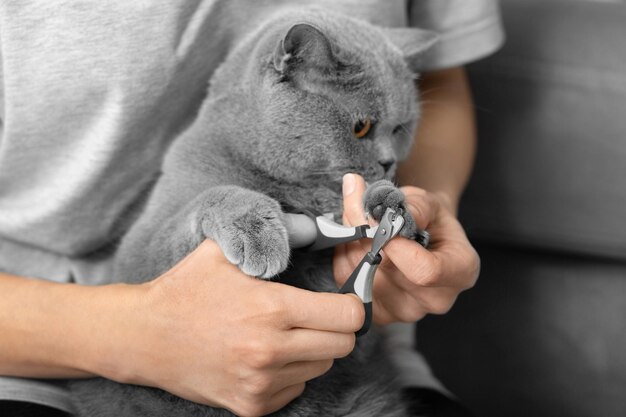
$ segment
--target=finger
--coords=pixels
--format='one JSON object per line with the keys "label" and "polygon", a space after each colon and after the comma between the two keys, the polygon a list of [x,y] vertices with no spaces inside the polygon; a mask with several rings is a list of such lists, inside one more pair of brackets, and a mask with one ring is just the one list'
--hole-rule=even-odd
{"label": "finger", "polygon": [[[375,283],[373,305],[374,319],[377,324],[386,324],[397,321],[409,322],[413,322],[423,317],[426,313],[420,302],[413,296],[415,291],[410,292],[398,285],[397,281],[401,279],[389,275],[385,275],[384,279],[378,279]],[[395,275],[401,275],[396,269]]]}
{"label": "finger", "polygon": [[[363,178],[356,174],[345,174],[343,180],[343,193],[344,197],[343,220],[344,225],[356,225],[367,224],[363,204],[363,196],[367,186]],[[336,267],[334,270],[336,280],[340,286],[346,281],[354,269],[360,262],[364,255],[370,250],[371,244],[370,239],[360,239],[360,240],[347,243],[341,246],[341,248],[335,252],[335,261]]]}
{"label": "finger", "polygon": [[385,248],[384,253],[395,267],[406,277],[415,284],[419,284],[419,278],[427,274],[432,275],[436,274],[437,267],[435,257],[432,252],[424,248],[419,244],[412,240],[404,238],[396,238],[389,242]]}
{"label": "finger", "polygon": [[430,314],[446,314],[453,306],[461,291],[457,288],[449,287],[422,287],[412,295],[417,300],[420,307]]}
{"label": "finger", "polygon": [[187,268],[211,270],[215,267],[215,263],[219,263],[233,269],[237,269],[238,268],[228,261],[218,244],[214,241],[209,239],[205,239],[192,252],[163,275],[175,275],[180,270],[184,270]]}
{"label": "finger", "polygon": [[[360,239],[362,240],[347,243],[337,247],[335,251],[333,270],[336,283],[340,287],[345,283],[366,254],[371,248],[371,240],[365,239]],[[382,262],[386,262],[384,258]]]}
{"label": "finger", "polygon": [[[452,287],[462,289],[467,289],[474,285],[478,275],[478,268],[473,261],[477,256],[471,245],[462,245],[451,243],[446,246],[442,246],[432,251],[427,250],[417,243],[407,239],[395,239],[385,247],[385,252],[394,264],[413,285],[433,287]],[[403,283],[399,282],[403,287],[410,286],[407,282]]]}
{"label": "finger", "polygon": [[346,282],[349,276],[356,265],[353,265],[348,257],[346,245],[338,245],[335,249],[334,253],[333,264],[333,273],[335,280],[336,284],[340,287]]}
{"label": "finger", "polygon": [[386,276],[387,279],[377,281],[374,290],[374,294],[383,294],[379,297],[374,297],[374,317],[377,324],[385,324],[396,321],[413,322],[423,318],[427,313],[436,314],[443,314],[449,311],[462,289],[455,287],[427,287],[414,284],[405,278],[397,270],[395,275]]}
{"label": "finger", "polygon": [[[374,288],[375,293],[383,294],[382,296],[374,299],[374,301],[379,301],[384,312],[388,312],[394,321],[412,322],[423,318],[426,313],[438,314],[442,314],[448,311],[452,306],[462,289],[455,287],[428,287],[415,284],[404,277],[400,272],[396,272],[396,274],[388,276],[386,280],[379,280],[379,287]],[[384,317],[381,313],[380,320]],[[378,312],[374,310],[375,314]]]}
{"label": "finger", "polygon": [[438,200],[431,194],[424,190],[414,187],[408,187],[401,187],[401,189],[405,195],[405,203],[407,208],[418,226],[422,229],[426,229],[436,218],[439,207]]}
{"label": "finger", "polygon": [[363,205],[363,196],[366,188],[366,184],[363,178],[356,174],[349,173],[343,176],[343,196],[344,200],[343,215],[343,223],[346,225],[359,225],[367,223]]}
{"label": "finger", "polygon": [[285,287],[288,316],[285,320],[288,328],[301,328],[346,333],[351,333],[360,329],[364,321],[364,311],[362,303],[358,297],[351,294],[319,293],[291,287]]}
{"label": "finger", "polygon": [[424,317],[429,311],[429,306],[415,297],[413,293],[410,293],[397,286],[393,288],[388,288],[384,297],[374,298],[374,316],[376,324],[386,324],[399,321],[402,322],[414,322]]}
{"label": "finger", "polygon": [[306,386],[304,382],[298,384],[287,387],[281,390],[274,394],[263,409],[260,414],[265,415],[269,414],[278,410],[282,408],[294,399],[300,396],[303,392]]}
{"label": "finger", "polygon": [[279,370],[274,381],[273,391],[280,391],[286,387],[306,382],[324,374],[330,370],[334,362],[331,358],[326,360],[297,362],[289,363]]}
{"label": "finger", "polygon": [[455,282],[445,282],[441,274],[442,265],[438,257],[432,252],[427,250],[417,243],[408,239],[394,239],[385,247],[385,253],[406,279],[396,281],[404,289],[411,290],[416,286],[427,285],[438,286],[447,285],[451,285]]}
{"label": "finger", "polygon": [[355,341],[355,337],[354,332],[348,333],[343,333],[324,331],[305,329],[293,329],[283,334],[281,346],[281,351],[280,355],[282,363],[290,363],[304,361],[315,361],[341,358],[348,355],[354,349]]}

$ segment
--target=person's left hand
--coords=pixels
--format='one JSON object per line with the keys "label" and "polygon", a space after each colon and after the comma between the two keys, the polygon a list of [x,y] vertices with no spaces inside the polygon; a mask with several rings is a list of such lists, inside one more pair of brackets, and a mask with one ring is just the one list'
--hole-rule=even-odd
{"label": "person's left hand", "polygon": [[[414,322],[429,313],[444,314],[451,308],[460,292],[470,288],[475,284],[480,268],[480,261],[478,255],[468,240],[462,227],[443,197],[415,187],[401,187],[406,196],[406,205],[419,227],[428,230],[432,238],[427,250],[414,241],[400,237],[394,239],[385,247],[382,261],[374,279],[373,302],[374,321],[379,325],[394,322]],[[362,177],[348,173],[344,178],[344,206],[343,221],[345,225],[359,225],[367,222],[363,207],[363,195],[366,185]],[[371,247],[371,239],[362,240],[338,246],[335,251],[333,270],[337,284],[341,287],[351,273]]]}

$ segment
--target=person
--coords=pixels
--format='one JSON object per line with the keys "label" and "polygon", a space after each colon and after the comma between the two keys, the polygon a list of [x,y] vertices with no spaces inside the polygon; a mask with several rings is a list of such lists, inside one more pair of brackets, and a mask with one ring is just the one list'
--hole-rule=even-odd
{"label": "person", "polygon": [[[229,409],[242,416],[265,414],[280,408],[302,392],[307,381],[327,371],[335,359],[347,355],[355,345],[354,333],[363,323],[363,307],[352,295],[313,293],[277,283],[251,279],[227,262],[216,243],[207,240],[172,269],[149,283],[97,285],[111,281],[111,248],[106,244],[126,228],[124,215],[150,186],[167,146],[190,121],[204,96],[206,82],[223,57],[230,34],[218,19],[222,1],[166,2],[48,2],[32,0],[0,3],[0,334],[0,414],[42,413],[45,406],[50,416],[73,412],[62,380],[100,375],[121,382],[158,387],[190,400]],[[429,251],[406,239],[396,239],[385,248],[388,260],[381,265],[375,283],[375,322],[382,325],[397,322],[411,323],[430,313],[442,314],[451,307],[459,293],[475,284],[480,261],[455,217],[458,200],[470,172],[475,145],[470,96],[462,65],[497,50],[503,38],[495,0],[414,0],[409,3],[344,0],[336,3],[370,15],[375,23],[390,26],[410,24],[439,31],[442,40],[424,58],[425,73],[421,81],[423,116],[414,149],[398,173],[409,207],[420,226],[428,229],[433,238]],[[365,220],[360,201],[365,185],[362,178],[349,173],[344,179],[344,223],[359,224]],[[337,248],[333,269],[340,285],[367,249],[367,243],[356,242]],[[389,342],[408,372],[420,366],[405,327],[391,331]],[[401,375],[407,385],[441,389],[436,380],[415,380],[425,373]]]}

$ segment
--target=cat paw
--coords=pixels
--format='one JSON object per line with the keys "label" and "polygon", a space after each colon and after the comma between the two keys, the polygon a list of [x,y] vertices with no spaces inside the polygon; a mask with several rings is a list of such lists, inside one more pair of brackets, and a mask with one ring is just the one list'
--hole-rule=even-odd
{"label": "cat paw", "polygon": [[367,215],[373,217],[376,221],[380,221],[387,208],[390,208],[397,211],[400,210],[405,220],[405,223],[399,235],[418,241],[422,245],[424,231],[419,230],[413,218],[405,205],[405,194],[391,182],[387,180],[379,180],[368,186],[364,195],[364,207]]}
{"label": "cat paw", "polygon": [[287,230],[284,224],[282,211],[278,203],[269,198],[259,198],[246,201],[241,201],[234,207],[221,211],[219,215],[214,214],[203,225],[206,237],[216,240],[228,260],[239,267],[245,274],[265,279],[272,278],[287,268],[289,261],[290,251]]}

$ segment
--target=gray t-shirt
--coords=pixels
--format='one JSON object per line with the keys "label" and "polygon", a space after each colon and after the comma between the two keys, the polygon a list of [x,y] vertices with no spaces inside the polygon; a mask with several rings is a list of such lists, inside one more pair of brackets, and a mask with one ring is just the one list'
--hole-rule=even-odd
{"label": "gray t-shirt", "polygon": [[[235,19],[223,19],[224,0],[134,2],[130,1],[22,0],[0,2],[0,271],[57,281],[97,284],[111,280],[108,258],[97,253],[122,227],[124,214],[150,185],[168,145],[191,120],[206,91],[207,82],[248,14],[261,13],[271,5],[294,0],[248,1]],[[384,26],[416,26],[439,31],[442,40],[428,54],[424,63],[429,70],[462,65],[495,51],[503,39],[496,0],[327,0],[329,7],[350,12]],[[36,401],[68,409],[61,388],[20,379],[0,378],[0,397]]]}

